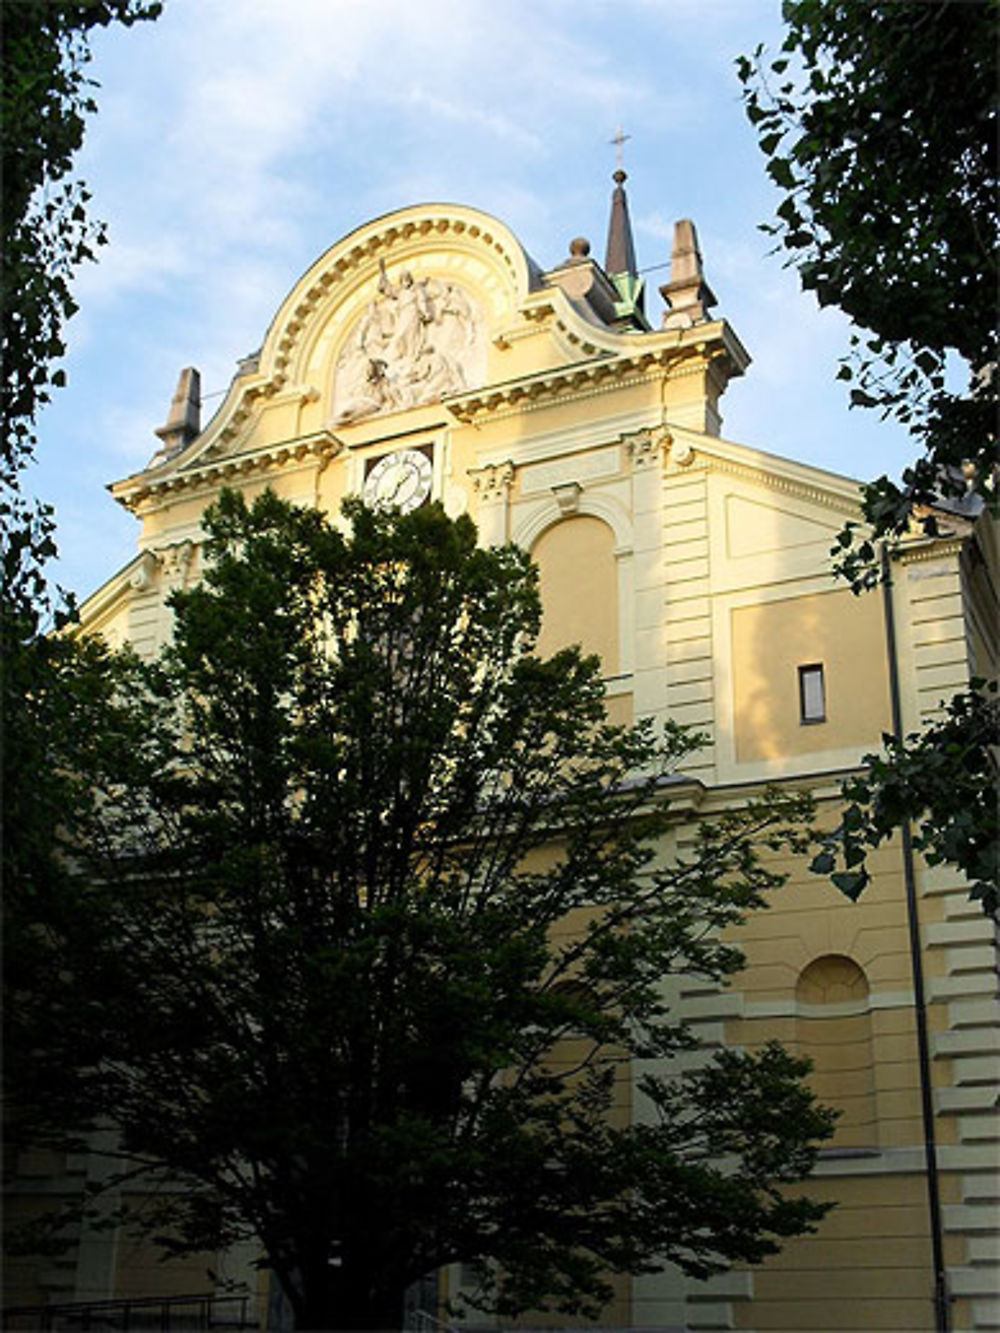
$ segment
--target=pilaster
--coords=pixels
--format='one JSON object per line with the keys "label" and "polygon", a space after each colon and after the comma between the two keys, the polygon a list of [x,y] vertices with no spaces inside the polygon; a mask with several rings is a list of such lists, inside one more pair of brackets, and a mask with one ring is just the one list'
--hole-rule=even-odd
{"label": "pilaster", "polygon": [[704,468],[693,466],[694,455],[685,441],[671,446],[669,465],[663,480],[663,531],[666,704],[669,718],[707,734],[707,744],[686,763],[685,770],[707,782],[713,781],[715,768],[715,720],[714,669],[708,528],[708,475]]}
{"label": "pilaster", "polygon": [[510,540],[510,523],[509,519],[510,493],[515,474],[514,462],[507,461],[502,463],[490,465],[478,469],[471,474],[478,501],[477,516],[480,542],[484,547],[502,546]]}
{"label": "pilaster", "polygon": [[[968,897],[968,887],[951,867],[921,867],[917,876],[931,1025],[934,1095],[943,1174],[953,1183],[942,1209],[946,1246],[962,1256],[947,1266],[956,1333],[972,1333],[1000,1327],[1000,1223],[1000,1134],[996,1114],[1000,1085],[1000,1043],[997,929]],[[910,732],[940,717],[948,698],[966,689],[973,671],[968,598],[961,571],[962,542],[958,539],[905,548],[894,563],[894,590],[903,694],[904,731]]]}
{"label": "pilaster", "polygon": [[669,438],[662,428],[632,432],[621,437],[631,460],[632,558],[634,614],[633,700],[636,719],[662,716],[666,705],[666,677],[663,609],[664,567],[662,545],[663,513],[662,503],[664,452]]}

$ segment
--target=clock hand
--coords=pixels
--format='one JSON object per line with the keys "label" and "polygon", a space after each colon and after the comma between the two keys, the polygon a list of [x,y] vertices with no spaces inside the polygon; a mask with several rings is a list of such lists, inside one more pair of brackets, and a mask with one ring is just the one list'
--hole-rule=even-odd
{"label": "clock hand", "polygon": [[397,479],[399,475],[398,464],[393,467],[384,471],[379,481],[377,490],[379,503],[391,503],[399,484]]}

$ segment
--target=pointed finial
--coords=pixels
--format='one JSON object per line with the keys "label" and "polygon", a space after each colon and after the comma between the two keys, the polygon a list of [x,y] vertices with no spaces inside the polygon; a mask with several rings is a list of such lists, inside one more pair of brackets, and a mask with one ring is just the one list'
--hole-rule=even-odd
{"label": "pointed finial", "polygon": [[660,291],[668,307],[663,316],[663,327],[668,328],[685,328],[708,319],[710,309],[717,301],[704,277],[703,263],[694,223],[689,219],[682,219],[675,223],[670,282],[661,286]]}
{"label": "pointed finial", "polygon": [[187,367],[180,372],[177,388],[171,402],[167,423],[154,432],[163,442],[153,461],[162,461],[178,452],[198,436],[200,432],[200,373],[195,367]]}

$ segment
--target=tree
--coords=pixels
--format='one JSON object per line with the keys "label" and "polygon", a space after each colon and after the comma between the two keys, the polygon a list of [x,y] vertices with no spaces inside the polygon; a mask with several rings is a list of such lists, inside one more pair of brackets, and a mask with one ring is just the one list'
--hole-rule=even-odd
{"label": "tree", "polygon": [[55,522],[51,507],[24,497],[19,478],[35,452],[37,414],[50,399],[52,389],[65,384],[65,370],[53,365],[64,355],[63,326],[76,310],[70,287],[73,272],[106,242],[105,227],[88,219],[86,205],[90,196],[82,182],[69,179],[74,155],[82,143],[87,115],[97,109],[84,71],[91,58],[87,37],[95,27],[156,18],[162,7],[158,0],[21,0],[5,7],[0,32],[0,52],[4,73],[0,102],[0,185],[2,189],[0,296],[3,366],[0,375],[0,560],[2,564],[2,640],[7,651],[31,640],[51,608],[43,567],[55,553]]}
{"label": "tree", "polygon": [[[342,526],[265,494],[251,506],[230,492],[208,513],[209,559],[202,585],[174,597],[175,644],[154,667],[122,661],[110,743],[90,759],[92,799],[64,849],[67,873],[37,946],[46,955],[20,976],[9,1043],[17,1093],[35,1135],[57,1142],[99,1121],[118,1130],[121,1178],[172,1185],[157,1221],[167,1246],[187,1252],[255,1234],[303,1329],[398,1327],[406,1285],[449,1262],[478,1267],[478,1303],[509,1313],[541,1307],[593,1313],[608,1295],[607,1273],[652,1271],[668,1260],[701,1277],[737,1261],[756,1262],[817,1221],[825,1207],[782,1188],[805,1175],[833,1121],[800,1082],[806,1066],[776,1046],[694,1060],[699,1042],[665,999],[664,977],[690,973],[722,981],[740,966],[740,951],[720,938],[782,880],[766,857],[802,843],[803,799],[774,797],[687,828],[694,849],[669,851],[671,771],[699,738],[607,725],[597,661],[568,649],[543,662],[531,653],[540,618],[534,571],[520,551],[477,549],[473,525],[430,506],[404,516],[347,503]],[[611,1112],[628,1067],[636,1067],[649,1115],[623,1126]]]}
{"label": "tree", "polygon": [[[849,522],[834,547],[837,570],[858,593],[879,583],[884,565],[878,551],[917,528],[936,536],[943,513],[956,504],[972,517],[983,505],[996,515],[998,363],[996,296],[998,278],[996,0],[940,0],[918,5],[830,0],[785,0],[786,36],[776,59],[758,51],[737,61],[748,116],[757,129],[768,172],[783,193],[775,224],[767,226],[820,303],[838,305],[854,321],[853,355],[839,368],[855,406],[876,409],[907,424],[922,452],[898,484],[883,475],[863,487],[865,529]],[[942,720],[909,737],[887,736],[884,754],[866,756],[866,775],[844,785],[848,816],[834,843],[815,861],[825,871],[844,858],[834,881],[855,896],[867,883],[866,850],[876,846],[906,819],[920,821],[918,841],[933,864],[944,859],[962,869],[987,913],[996,909],[996,808],[989,796],[1000,732],[995,698],[972,690],[953,699]],[[954,389],[956,363],[963,365],[968,388]]]}
{"label": "tree", "polygon": [[[968,479],[982,499],[996,506],[998,358],[996,296],[998,282],[996,0],[940,0],[918,5],[830,0],[784,0],[786,35],[778,58],[769,59],[762,48],[737,62],[748,116],[757,131],[769,174],[783,192],[775,223],[767,227],[798,269],[803,288],[849,315],[859,331],[852,339],[855,358],[842,364],[839,377],[850,382],[852,405],[875,408],[906,423],[925,450],[897,485],[884,476],[864,487],[864,512],[875,539],[904,535],[920,508],[965,491]],[[877,579],[870,541],[847,554],[844,571],[868,586]],[[970,384],[963,394],[949,388],[949,357],[962,361]]]}
{"label": "tree", "polygon": [[[56,363],[64,355],[63,324],[76,310],[70,287],[73,272],[106,240],[103,226],[87,219],[88,194],[82,182],[70,180],[73,156],[82,143],[87,115],[95,110],[85,69],[90,59],[88,36],[95,27],[155,18],[162,5],[129,0],[20,0],[4,7],[0,29],[4,78],[0,92],[0,187],[2,191],[0,297],[3,363],[0,382],[0,643],[2,650],[2,750],[3,875],[8,886],[26,875],[51,881],[61,873],[51,855],[52,812],[72,810],[82,793],[69,773],[83,761],[77,745],[92,743],[89,729],[113,683],[103,677],[109,663],[96,645],[46,637],[46,630],[64,625],[73,612],[71,599],[49,588],[44,567],[56,554],[53,508],[23,494],[22,475],[35,453],[37,415],[66,377]],[[72,761],[68,767],[53,766],[51,748],[55,736]]]}

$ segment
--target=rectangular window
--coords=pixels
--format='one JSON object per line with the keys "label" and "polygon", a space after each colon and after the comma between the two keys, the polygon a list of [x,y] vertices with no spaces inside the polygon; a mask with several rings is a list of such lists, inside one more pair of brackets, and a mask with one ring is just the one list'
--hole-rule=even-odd
{"label": "rectangular window", "polygon": [[802,724],[812,724],[826,721],[824,671],[823,664],[809,664],[798,666],[800,710],[800,720]]}

